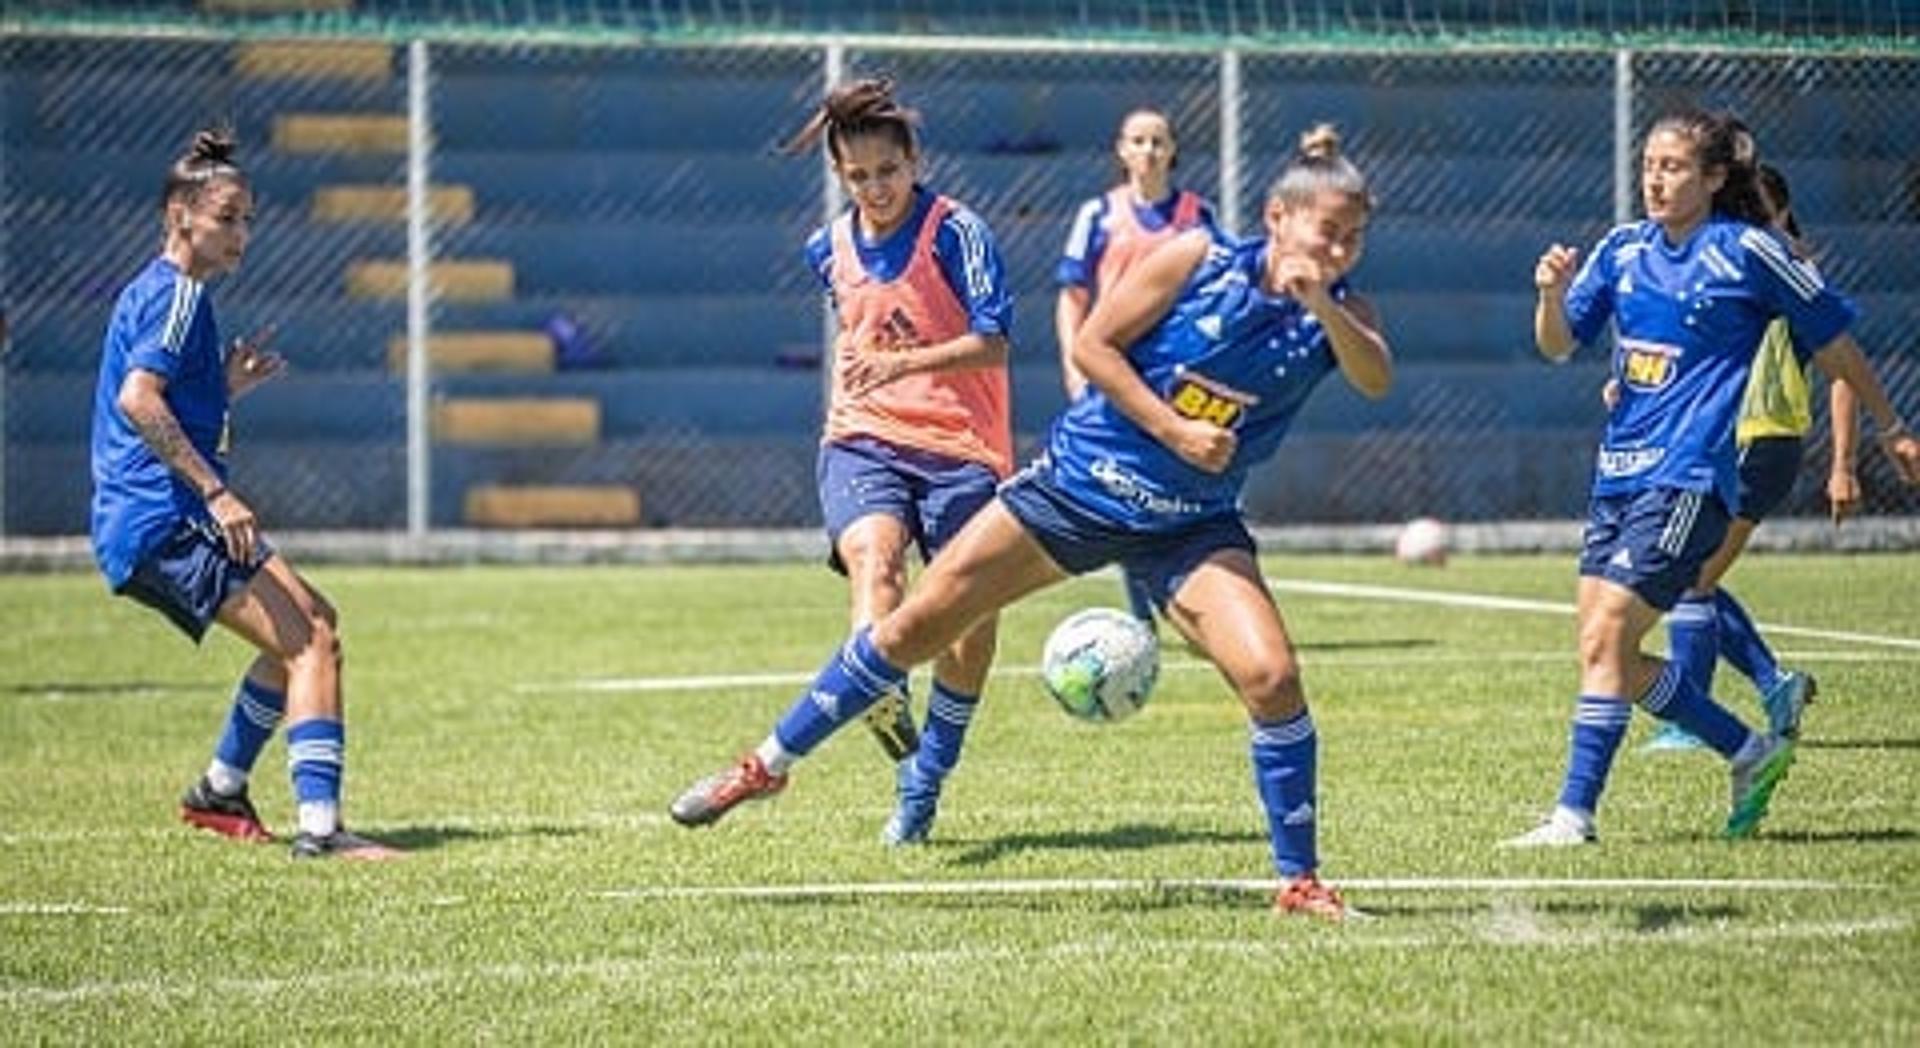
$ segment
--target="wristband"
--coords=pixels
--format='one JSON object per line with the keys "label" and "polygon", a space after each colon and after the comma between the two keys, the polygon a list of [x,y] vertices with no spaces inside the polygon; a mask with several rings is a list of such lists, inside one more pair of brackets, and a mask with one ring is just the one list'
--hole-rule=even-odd
{"label": "wristband", "polygon": [[203,494],[203,503],[210,504],[223,495],[227,494],[229,489],[225,484],[218,484],[211,490]]}

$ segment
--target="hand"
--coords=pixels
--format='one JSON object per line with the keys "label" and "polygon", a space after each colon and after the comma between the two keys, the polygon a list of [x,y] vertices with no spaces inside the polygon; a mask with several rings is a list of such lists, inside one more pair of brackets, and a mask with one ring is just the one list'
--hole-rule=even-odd
{"label": "hand", "polygon": [[1217,474],[1223,472],[1229,465],[1237,448],[1237,434],[1212,423],[1194,419],[1181,418],[1164,443],[1183,460],[1208,473]]}
{"label": "hand", "polygon": [[1542,255],[1536,265],[1534,280],[1537,289],[1542,292],[1564,293],[1578,267],[1581,255],[1577,249],[1559,244],[1552,244]]}
{"label": "hand", "polygon": [[287,365],[285,358],[267,349],[275,333],[275,329],[268,325],[247,338],[235,340],[226,360],[226,380],[229,397],[235,399],[284,373]]}
{"label": "hand", "polygon": [[1826,488],[1830,506],[1830,519],[1835,526],[1839,526],[1845,519],[1858,511],[1862,497],[1857,474],[1848,469],[1839,469],[1830,472]]}
{"label": "hand", "polygon": [[1909,485],[1920,485],[1920,439],[1902,428],[1893,434],[1881,436],[1878,441],[1883,451],[1892,462],[1902,481]]}
{"label": "hand", "polygon": [[1620,381],[1616,378],[1610,377],[1603,386],[1601,392],[1601,398],[1609,413],[1617,407],[1621,394]]}
{"label": "hand", "polygon": [[251,565],[257,549],[258,524],[252,509],[229,489],[222,487],[206,505],[225,541],[229,556],[238,564]]}
{"label": "hand", "polygon": [[851,396],[863,395],[897,380],[908,373],[908,362],[903,352],[869,350],[850,354],[842,368],[841,374],[844,387]]}
{"label": "hand", "polygon": [[1320,263],[1309,256],[1298,254],[1279,255],[1274,264],[1274,275],[1277,286],[1285,290],[1287,294],[1304,304],[1314,308],[1322,305],[1326,296],[1326,274]]}

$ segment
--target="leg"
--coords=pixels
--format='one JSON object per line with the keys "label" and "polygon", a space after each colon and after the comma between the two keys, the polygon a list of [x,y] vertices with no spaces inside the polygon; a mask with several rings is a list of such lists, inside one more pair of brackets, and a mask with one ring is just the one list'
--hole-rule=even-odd
{"label": "leg", "polygon": [[1215,550],[1179,583],[1167,608],[1168,619],[1212,661],[1246,709],[1251,723],[1251,755],[1257,792],[1267,816],[1273,860],[1284,885],[1276,899],[1276,910],[1285,913],[1306,913],[1337,920],[1347,914],[1343,901],[1317,879],[1317,733],[1306,705],[1297,657],[1280,613],[1249,549],[1234,547]]}
{"label": "leg", "polygon": [[769,796],[785,787],[788,768],[904,679],[907,668],[929,660],[960,638],[971,626],[1018,597],[1064,577],[1064,573],[997,499],[973,518],[927,570],[918,585],[899,608],[856,635],[829,660],[804,694],[792,705],[760,747],[735,766],[698,782],[675,801],[669,812],[681,825],[698,826],[713,823],[742,801]]}
{"label": "leg", "polygon": [[882,830],[882,842],[895,846],[923,843],[929,838],[943,784],[958,765],[970,723],[977,710],[997,646],[997,615],[991,615],[969,628],[961,638],[936,658],[925,724],[917,751],[899,766],[896,777],[897,808]]}
{"label": "leg", "polygon": [[[1698,582],[1678,600],[1668,615],[1669,658],[1680,666],[1693,686],[1711,695],[1716,662],[1726,646],[1721,634],[1723,618],[1717,610],[1717,583],[1745,547],[1755,522],[1736,517],[1728,527],[1726,537],[1703,566]],[[1682,752],[1703,748],[1705,744],[1676,725],[1667,722],[1644,747],[1651,752]]]}
{"label": "leg", "polygon": [[[905,595],[907,579],[907,550],[914,539],[906,522],[895,511],[867,513],[839,531],[835,539],[835,554],[849,581],[851,627],[856,631],[897,608]],[[904,682],[901,688],[882,697],[862,718],[890,759],[898,762],[915,752],[919,743]]]}
{"label": "leg", "polygon": [[293,842],[296,857],[330,854],[369,859],[389,857],[396,853],[341,829],[339,811],[345,747],[344,718],[340,672],[343,660],[335,610],[277,554],[269,559],[246,588],[221,606],[217,621],[259,649],[263,660],[277,666],[276,675],[285,680],[290,770],[297,802],[300,833]]}

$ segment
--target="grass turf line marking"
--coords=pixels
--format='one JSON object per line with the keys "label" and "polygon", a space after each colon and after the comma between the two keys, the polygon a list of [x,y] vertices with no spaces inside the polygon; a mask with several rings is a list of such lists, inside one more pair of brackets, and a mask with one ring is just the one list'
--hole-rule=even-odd
{"label": "grass turf line marking", "polygon": [[[1357,584],[1280,579],[1269,581],[1269,588],[1277,592],[1413,603],[1426,603],[1457,607],[1562,615],[1573,614],[1573,606],[1566,603],[1458,592]],[[1763,632],[1886,647],[1920,650],[1920,639],[1895,636],[1819,629],[1761,622],[1757,624]]]}
{"label": "grass turf line marking", "polygon": [[[311,972],[289,977],[99,980],[61,986],[0,985],[0,1001],[20,1006],[61,1007],[83,1002],[130,998],[167,1000],[298,995],[303,1002],[316,990],[370,989],[387,995],[397,989],[429,989],[450,983],[493,982],[540,984],[546,990],[555,980],[586,979],[602,984],[638,983],[675,970],[729,973],[737,967],[888,968],[907,966],[948,974],[958,965],[1040,964],[1063,959],[1112,957],[1176,968],[1198,953],[1277,958],[1336,950],[1460,949],[1463,941],[1457,929],[1434,935],[1345,934],[1328,927],[1325,934],[1301,936],[1165,939],[1114,937],[1061,941],[1042,948],[999,946],[912,950],[893,949],[802,955],[789,951],[724,954],[404,968],[357,968]],[[1739,927],[1721,924],[1650,931],[1546,931],[1518,941],[1484,933],[1470,944],[1490,948],[1585,948],[1629,944],[1681,945],[1854,938],[1864,935],[1905,933],[1914,923],[1909,917],[1885,915],[1871,918]],[[1381,927],[1386,922],[1372,921],[1347,927]]]}
{"label": "grass turf line marking", "polygon": [[[771,885],[666,886],[590,892],[593,897],[614,900],[747,899],[791,899],[795,898],[1144,893],[1163,891],[1192,891],[1226,893],[1272,893],[1279,883],[1269,879],[1047,879],[996,881],[860,882]],[[1349,891],[1399,892],[1608,891],[1834,891],[1872,887],[1835,881],[1780,879],[1626,878],[1342,878],[1336,886]]]}

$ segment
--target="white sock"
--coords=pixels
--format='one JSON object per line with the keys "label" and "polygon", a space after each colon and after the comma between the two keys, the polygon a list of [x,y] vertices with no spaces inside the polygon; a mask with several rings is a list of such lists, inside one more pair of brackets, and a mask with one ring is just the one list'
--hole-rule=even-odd
{"label": "white sock", "polygon": [[214,793],[224,796],[234,796],[246,788],[249,777],[248,771],[229,765],[215,756],[207,768],[206,778]]}
{"label": "white sock", "polygon": [[782,746],[775,734],[770,734],[754,751],[771,775],[778,776],[785,776],[796,762],[800,759],[800,755],[789,752]]}
{"label": "white sock", "polygon": [[339,828],[339,807],[336,801],[309,801],[299,803],[297,807],[297,820],[300,832],[320,837],[329,836]]}

